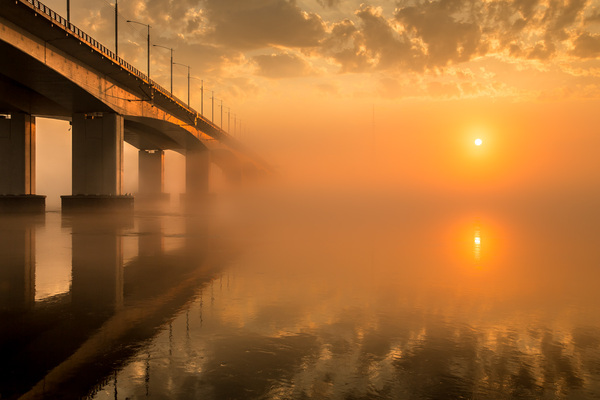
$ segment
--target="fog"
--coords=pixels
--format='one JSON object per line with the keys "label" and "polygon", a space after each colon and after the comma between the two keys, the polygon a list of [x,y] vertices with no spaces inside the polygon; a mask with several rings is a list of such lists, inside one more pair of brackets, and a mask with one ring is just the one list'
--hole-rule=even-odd
{"label": "fog", "polygon": [[[1,219],[1,311],[7,324],[0,332],[4,355],[0,384],[1,396],[32,398],[45,394],[99,399],[153,396],[223,398],[385,398],[439,398],[442,392],[450,396],[504,398],[509,393],[537,398],[584,398],[597,395],[599,327],[597,304],[600,256],[596,250],[600,223],[594,118],[587,105],[448,102],[406,105],[341,103],[324,110],[322,103],[309,104],[310,118],[295,115],[292,100],[278,104],[269,119],[251,121],[243,141],[272,166],[272,173],[259,177],[248,176],[234,186],[215,168],[211,174],[210,197],[188,208],[179,203],[179,193],[185,192],[185,158],[169,150],[165,162],[165,191],[172,195],[168,207],[137,206],[133,214],[70,215],[60,213],[60,195],[70,193],[70,133],[68,122],[37,119],[37,189],[47,196],[48,211],[44,216]],[[127,144],[124,156],[124,192],[136,194],[137,188],[137,150]],[[480,137],[484,143],[477,149],[473,139]]]}

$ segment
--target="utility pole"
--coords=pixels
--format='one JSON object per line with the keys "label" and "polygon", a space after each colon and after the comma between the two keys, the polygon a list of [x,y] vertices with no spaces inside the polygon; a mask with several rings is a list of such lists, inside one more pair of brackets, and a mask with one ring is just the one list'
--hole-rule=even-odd
{"label": "utility pole", "polygon": [[67,9],[67,21],[70,25],[70,0],[68,0],[66,1]]}
{"label": "utility pole", "polygon": [[214,91],[215,90],[211,91],[211,122],[215,123],[214,122]]}
{"label": "utility pole", "polygon": [[171,62],[170,69],[170,90],[171,96],[173,93],[173,48],[168,47],[160,45],[155,44],[152,46],[159,47],[170,50],[170,64]]}
{"label": "utility pole", "polygon": [[118,0],[115,0],[115,54],[118,58]]}
{"label": "utility pole", "polygon": [[142,25],[147,27],[147,75],[149,79],[150,77],[150,30],[151,26],[148,24],[146,24],[131,20],[127,20],[126,22],[131,23]]}
{"label": "utility pole", "polygon": [[188,72],[187,75],[187,87],[188,91],[187,104],[189,108],[190,106],[190,78],[191,80],[190,69],[191,67],[188,65],[174,62],[173,64],[182,66],[187,67]]}
{"label": "utility pole", "polygon": [[190,106],[190,78],[191,80],[190,71],[190,66],[188,66],[188,109]]}

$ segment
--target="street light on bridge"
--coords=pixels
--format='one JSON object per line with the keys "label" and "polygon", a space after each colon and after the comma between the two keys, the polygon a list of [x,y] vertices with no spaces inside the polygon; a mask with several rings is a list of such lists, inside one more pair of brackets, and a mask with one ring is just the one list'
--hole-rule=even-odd
{"label": "street light on bridge", "polygon": [[165,46],[155,44],[152,46],[157,47],[158,47],[170,50],[170,76],[170,88],[171,96],[173,93],[173,48],[172,48]]}
{"label": "street light on bridge", "polygon": [[188,78],[199,80],[201,83],[201,108],[200,115],[203,116],[204,116],[204,80],[193,76],[191,76]]}
{"label": "street light on bridge", "polygon": [[211,122],[215,123],[214,122],[214,90],[212,90],[211,93]]}
{"label": "street light on bridge", "polygon": [[188,72],[187,79],[188,84],[187,89],[188,96],[187,103],[188,107],[190,107],[190,78],[191,80],[190,71],[191,67],[188,65],[187,65],[180,63],[174,62],[173,64],[182,66],[187,67]]}
{"label": "street light on bridge", "polygon": [[128,23],[133,23],[145,26],[147,27],[147,73],[149,79],[150,77],[150,30],[151,26],[148,24],[146,24],[132,20],[127,20]]}

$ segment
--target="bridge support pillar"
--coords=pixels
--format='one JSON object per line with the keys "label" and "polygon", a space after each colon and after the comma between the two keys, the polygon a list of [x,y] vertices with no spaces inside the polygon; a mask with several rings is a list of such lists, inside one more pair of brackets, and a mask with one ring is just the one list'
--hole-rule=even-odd
{"label": "bridge support pillar", "polygon": [[35,117],[24,113],[15,113],[8,115],[0,116],[0,211],[9,212],[45,212],[45,196],[36,196],[35,191],[36,128]]}
{"label": "bridge support pillar", "polygon": [[186,204],[188,206],[192,207],[200,202],[204,201],[208,198],[209,180],[210,156],[210,152],[205,149],[203,150],[189,150],[186,154],[186,194],[182,198]]}
{"label": "bridge support pillar", "polygon": [[169,194],[163,192],[164,188],[164,151],[160,150],[140,150],[138,159],[139,163],[139,184],[138,199],[148,202],[153,203],[161,202],[169,200]]}
{"label": "bridge support pillar", "polygon": [[130,211],[133,206],[133,196],[122,196],[123,155],[124,137],[124,120],[122,116],[112,113],[75,113],[72,118],[72,196],[62,196],[62,203],[63,211],[96,210],[104,209]]}

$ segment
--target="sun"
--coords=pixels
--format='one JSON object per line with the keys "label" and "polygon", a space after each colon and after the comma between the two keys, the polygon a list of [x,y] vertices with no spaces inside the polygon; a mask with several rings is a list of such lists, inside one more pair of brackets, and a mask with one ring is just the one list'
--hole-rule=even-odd
{"label": "sun", "polygon": [[483,142],[482,143],[482,139],[478,138],[477,138],[474,143],[475,143],[476,146],[481,146]]}

